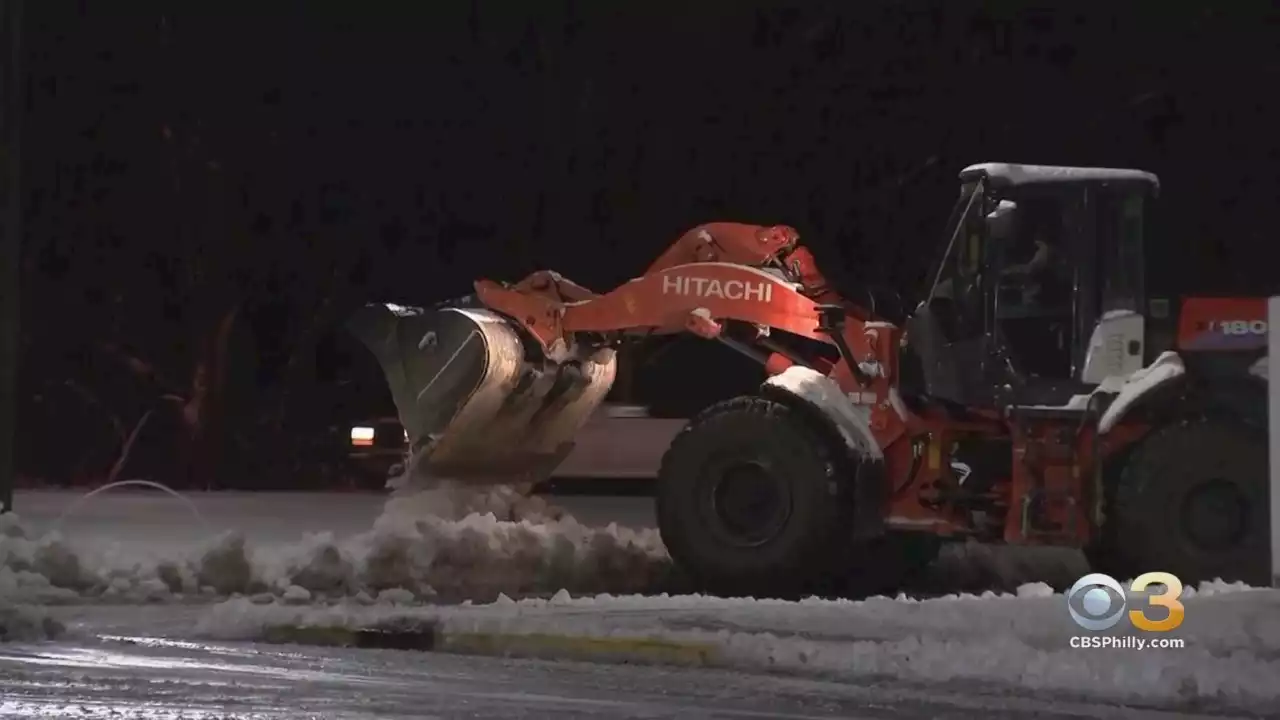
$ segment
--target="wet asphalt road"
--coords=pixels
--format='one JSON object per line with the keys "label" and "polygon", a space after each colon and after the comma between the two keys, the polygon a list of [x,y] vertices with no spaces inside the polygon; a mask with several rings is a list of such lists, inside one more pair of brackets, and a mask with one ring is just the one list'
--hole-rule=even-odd
{"label": "wet asphalt road", "polygon": [[624,718],[785,719],[953,718],[957,720],[1019,718],[1166,718],[1190,716],[1055,700],[983,694],[968,688],[909,687],[897,684],[859,685],[704,670],[453,656],[442,654],[235,644],[200,644],[138,639],[0,646],[0,718],[133,718],[153,720],[180,718],[324,718],[328,719],[535,718],[620,720]]}

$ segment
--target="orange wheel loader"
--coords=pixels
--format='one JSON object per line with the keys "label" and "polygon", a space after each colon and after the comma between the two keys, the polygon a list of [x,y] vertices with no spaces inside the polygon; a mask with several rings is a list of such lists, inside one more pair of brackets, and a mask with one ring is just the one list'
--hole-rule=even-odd
{"label": "orange wheel loader", "polygon": [[1159,187],[1157,177],[1142,171],[987,163],[962,170],[960,192],[927,282],[908,317],[884,317],[837,294],[791,227],[715,222],[686,232],[639,277],[599,294],[546,270],[514,284],[479,280],[472,297],[428,310],[369,304],[348,325],[379,358],[411,443],[410,471],[421,476],[477,484],[533,484],[549,475],[571,449],[575,433],[608,393],[615,374],[615,347],[654,335],[688,333],[732,347],[759,361],[767,378],[755,393],[718,402],[691,419],[664,455],[655,489],[659,530],[674,561],[706,589],[722,593],[771,595],[820,591],[888,558],[901,573],[919,568],[945,539],[1081,547],[1099,569],[1126,577],[1153,570],[1173,572],[1185,583],[1214,578],[1269,583],[1264,298],[1150,297],[1144,284],[1153,246],[1144,239],[1145,218]]}

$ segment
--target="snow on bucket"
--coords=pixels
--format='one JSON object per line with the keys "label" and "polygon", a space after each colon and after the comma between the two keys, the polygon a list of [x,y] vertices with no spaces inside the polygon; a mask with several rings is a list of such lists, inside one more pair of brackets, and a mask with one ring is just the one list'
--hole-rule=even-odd
{"label": "snow on bucket", "polygon": [[573,355],[559,363],[543,357],[506,318],[485,309],[445,306],[427,311],[390,305],[368,305],[348,322],[348,326],[378,358],[410,442],[409,474],[413,477],[446,479],[473,485],[522,484],[545,480],[572,450],[574,436],[607,395],[614,379],[617,364],[612,350],[587,348],[581,356]]}

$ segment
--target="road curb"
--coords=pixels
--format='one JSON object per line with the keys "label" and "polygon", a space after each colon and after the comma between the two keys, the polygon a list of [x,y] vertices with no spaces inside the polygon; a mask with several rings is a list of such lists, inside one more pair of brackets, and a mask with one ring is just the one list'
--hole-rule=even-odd
{"label": "road curb", "polygon": [[583,636],[549,633],[446,633],[438,636],[439,650],[461,654],[510,656],[574,660],[604,660],[616,662],[635,662],[687,666],[707,666],[716,664],[719,655],[718,647],[711,643],[628,636]]}
{"label": "road curb", "polygon": [[537,632],[451,632],[432,624],[409,628],[370,627],[366,628],[314,625],[282,625],[267,626],[262,639],[269,643],[369,649],[388,649],[473,655],[592,661],[628,662],[685,666],[713,666],[719,662],[719,647],[713,643],[663,639],[638,636],[598,636]]}
{"label": "road curb", "polygon": [[430,651],[436,650],[440,633],[435,625],[426,625],[416,628],[404,629],[375,627],[363,628],[352,628],[340,626],[278,624],[266,627],[263,634],[263,641],[273,644],[291,644],[330,647],[343,647],[367,649],[384,649]]}

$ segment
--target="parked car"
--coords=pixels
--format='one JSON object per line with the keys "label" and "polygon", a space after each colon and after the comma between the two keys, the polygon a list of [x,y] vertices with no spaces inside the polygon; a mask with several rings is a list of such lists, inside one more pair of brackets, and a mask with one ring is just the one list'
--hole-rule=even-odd
{"label": "parked car", "polygon": [[[576,436],[574,449],[552,475],[551,484],[558,487],[569,487],[586,492],[598,489],[603,494],[615,493],[619,488],[610,486],[610,481],[638,481],[643,485],[656,476],[663,452],[687,422],[683,419],[651,417],[645,407],[633,405],[607,404],[599,409]],[[380,485],[391,475],[398,474],[407,449],[407,434],[395,416],[359,420],[350,426],[348,456],[351,466],[363,485],[376,483]]]}
{"label": "parked car", "polygon": [[408,441],[407,434],[395,416],[385,416],[357,421],[349,427],[347,456],[349,469],[361,486],[382,487],[388,477],[398,473],[406,453]]}

